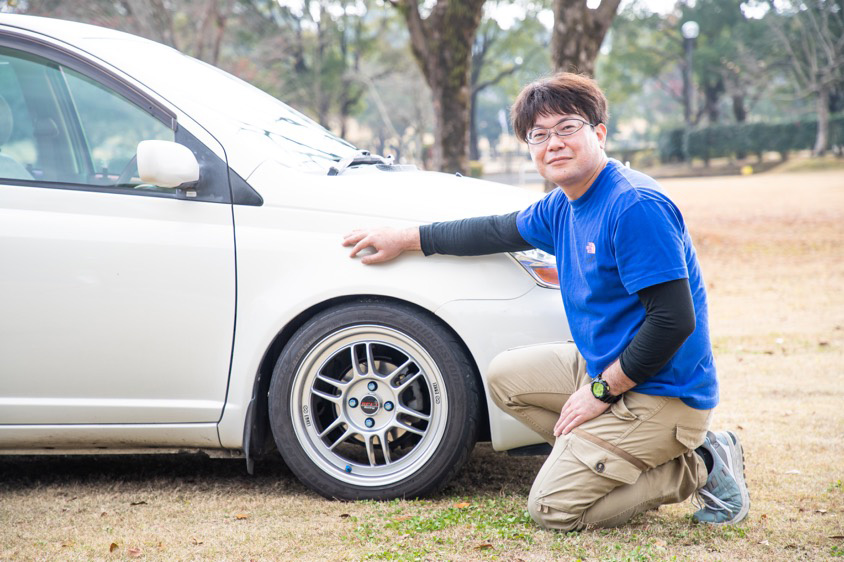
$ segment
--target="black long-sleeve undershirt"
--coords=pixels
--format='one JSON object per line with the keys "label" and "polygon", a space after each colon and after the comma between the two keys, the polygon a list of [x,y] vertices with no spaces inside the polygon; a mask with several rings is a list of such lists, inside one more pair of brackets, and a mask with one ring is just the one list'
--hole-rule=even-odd
{"label": "black long-sleeve undershirt", "polygon": [[[639,384],[656,374],[670,359],[695,329],[695,313],[688,279],[677,279],[642,289],[637,294],[646,312],[645,320],[631,342],[623,351],[620,358],[621,368],[630,379]],[[420,239],[424,255],[439,254],[470,256],[526,250],[532,248],[519,233],[516,222],[517,212],[505,215],[479,217],[429,224],[420,227]]]}
{"label": "black long-sleeve undershirt", "polygon": [[477,217],[445,222],[438,222],[420,227],[420,238],[422,251],[425,255],[438,254],[465,256],[473,256],[504,252],[512,252],[532,249],[531,245],[526,242],[518,231],[516,220],[518,212],[504,215]]}

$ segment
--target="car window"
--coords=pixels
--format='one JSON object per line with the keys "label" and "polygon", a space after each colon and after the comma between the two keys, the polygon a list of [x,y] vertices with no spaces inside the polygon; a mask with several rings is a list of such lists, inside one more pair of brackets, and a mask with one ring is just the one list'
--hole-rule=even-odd
{"label": "car window", "polygon": [[225,131],[240,130],[239,141],[226,148],[234,152],[246,152],[268,158],[302,172],[324,174],[340,160],[353,156],[357,152],[354,146],[336,136],[306,116],[257,88],[213,66],[183,54],[169,47],[155,43],[98,38],[89,40],[85,47],[165,96],[169,101],[187,111],[193,118],[213,124],[224,123]]}
{"label": "car window", "polygon": [[0,178],[115,188],[158,190],[155,186],[143,185],[138,177],[135,155],[138,142],[145,139],[174,140],[174,133],[169,127],[122,96],[75,71],[40,57],[8,48],[0,48]]}

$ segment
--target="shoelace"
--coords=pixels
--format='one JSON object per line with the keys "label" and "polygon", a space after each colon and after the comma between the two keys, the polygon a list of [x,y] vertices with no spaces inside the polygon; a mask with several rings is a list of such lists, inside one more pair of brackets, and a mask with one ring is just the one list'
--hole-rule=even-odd
{"label": "shoelace", "polygon": [[722,511],[733,512],[728,505],[708,491],[701,488],[695,494],[692,499],[692,503],[699,509],[708,509],[714,511]]}

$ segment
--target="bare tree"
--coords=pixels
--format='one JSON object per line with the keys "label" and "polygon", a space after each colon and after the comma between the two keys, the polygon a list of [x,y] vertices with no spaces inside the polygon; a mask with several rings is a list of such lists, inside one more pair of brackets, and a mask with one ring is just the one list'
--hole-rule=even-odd
{"label": "bare tree", "polygon": [[822,155],[826,152],[829,142],[829,115],[830,95],[836,84],[844,80],[844,6],[841,0],[804,0],[783,17],[776,13],[775,2],[768,0],[772,11],[767,18],[776,37],[787,55],[791,70],[801,94],[815,97],[818,128],[813,154]]}
{"label": "bare tree", "polygon": [[466,173],[468,166],[467,154],[470,92],[470,72],[473,40],[480,21],[484,0],[438,0],[426,18],[421,16],[418,0],[390,0],[402,13],[406,21],[410,35],[412,51],[432,92],[435,120],[435,141],[433,153],[434,168],[444,171]]}
{"label": "bare tree", "polygon": [[587,0],[553,0],[554,24],[551,42],[552,60],[556,71],[572,71],[590,75],[594,74],[595,62],[605,36],[617,12],[621,0],[602,0],[599,6],[594,9],[587,7]]}
{"label": "bare tree", "polygon": [[[26,13],[68,19],[103,26],[136,34],[173,47],[215,65],[219,64],[222,42],[236,0],[204,0],[200,1],[180,0],[90,0],[75,2],[56,0],[28,0]],[[195,27],[189,22],[198,22]]]}

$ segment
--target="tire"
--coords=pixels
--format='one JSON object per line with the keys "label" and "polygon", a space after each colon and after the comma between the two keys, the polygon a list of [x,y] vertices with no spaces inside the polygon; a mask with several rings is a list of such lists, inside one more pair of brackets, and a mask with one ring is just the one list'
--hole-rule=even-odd
{"label": "tire", "polygon": [[416,497],[432,493],[451,479],[466,461],[476,440],[480,409],[478,386],[468,354],[454,336],[431,315],[406,305],[371,300],[346,304],[321,312],[300,328],[286,345],[275,366],[269,392],[270,425],[279,451],[287,464],[304,484],[325,497],[347,500]]}

